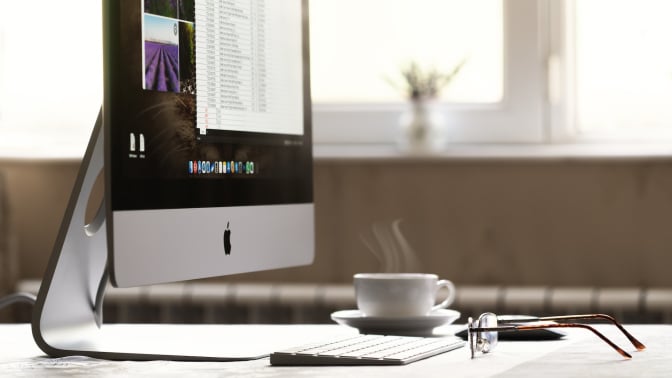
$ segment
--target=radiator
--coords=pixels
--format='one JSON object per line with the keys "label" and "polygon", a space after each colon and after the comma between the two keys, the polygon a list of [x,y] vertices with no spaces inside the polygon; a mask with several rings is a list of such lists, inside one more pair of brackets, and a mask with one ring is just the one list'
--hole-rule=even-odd
{"label": "radiator", "polygon": [[[347,284],[232,283],[197,283],[192,282],[123,289],[109,287],[104,302],[104,322],[214,323],[331,323],[330,315],[332,311],[356,308],[353,285]],[[518,314],[551,315],[587,313],[607,313],[626,323],[672,323],[672,288],[614,288],[574,287],[458,286],[456,300],[451,307],[461,312],[463,322],[469,316],[476,316],[483,312],[490,311],[502,314]],[[39,288],[39,281],[21,281],[17,290],[36,293]]]}

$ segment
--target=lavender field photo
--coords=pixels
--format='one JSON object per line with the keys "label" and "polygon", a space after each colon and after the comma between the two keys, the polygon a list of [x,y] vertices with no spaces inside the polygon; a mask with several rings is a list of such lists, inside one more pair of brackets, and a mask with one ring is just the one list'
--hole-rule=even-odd
{"label": "lavender field photo", "polygon": [[144,31],[144,65],[145,89],[167,92],[180,92],[180,70],[179,45],[180,41],[179,34],[180,29],[177,21],[151,15],[145,14]]}
{"label": "lavender field photo", "polygon": [[145,89],[169,92],[180,92],[178,45],[176,45],[145,41]]}

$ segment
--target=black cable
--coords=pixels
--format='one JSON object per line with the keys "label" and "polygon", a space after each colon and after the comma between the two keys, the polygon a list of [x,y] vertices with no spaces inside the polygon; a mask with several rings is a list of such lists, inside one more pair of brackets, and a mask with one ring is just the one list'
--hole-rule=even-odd
{"label": "black cable", "polygon": [[10,305],[18,302],[22,302],[31,304],[35,304],[36,300],[36,296],[32,294],[26,293],[16,293],[0,298],[0,309]]}

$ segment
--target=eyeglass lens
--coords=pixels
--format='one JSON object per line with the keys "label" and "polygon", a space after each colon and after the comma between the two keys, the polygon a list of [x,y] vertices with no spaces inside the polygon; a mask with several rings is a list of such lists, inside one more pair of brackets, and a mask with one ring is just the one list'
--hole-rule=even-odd
{"label": "eyeglass lens", "polygon": [[[486,353],[490,352],[491,350],[495,348],[498,342],[498,335],[497,331],[482,331],[477,333],[475,340],[475,351]],[[477,328],[496,328],[498,325],[497,316],[492,313],[484,313],[479,318]]]}

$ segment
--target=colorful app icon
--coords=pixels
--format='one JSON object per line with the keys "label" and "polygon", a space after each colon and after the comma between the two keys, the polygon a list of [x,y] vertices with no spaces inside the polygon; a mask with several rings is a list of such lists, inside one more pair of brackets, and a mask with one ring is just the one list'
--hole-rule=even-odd
{"label": "colorful app icon", "polygon": [[188,172],[191,176],[193,173],[193,161],[189,161],[188,164]]}
{"label": "colorful app icon", "polygon": [[136,151],[136,139],[135,134],[131,132],[130,135],[130,143],[129,150],[132,152]]}
{"label": "colorful app icon", "polygon": [[250,162],[250,168],[251,174],[255,174],[255,164],[254,162]]}
{"label": "colorful app icon", "polygon": [[198,174],[202,174],[202,167],[203,169],[202,161],[198,161],[197,164],[198,162],[198,168],[197,172]]}

